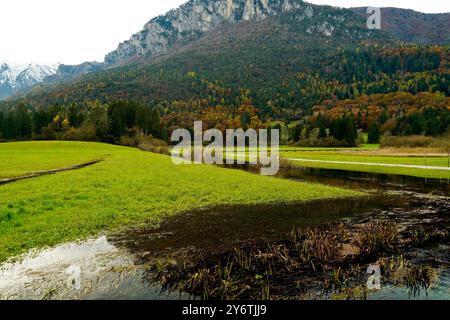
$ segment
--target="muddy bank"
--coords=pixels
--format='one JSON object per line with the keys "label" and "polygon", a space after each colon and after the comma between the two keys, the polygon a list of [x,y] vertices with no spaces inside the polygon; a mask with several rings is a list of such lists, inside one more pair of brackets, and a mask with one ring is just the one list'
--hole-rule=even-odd
{"label": "muddy bank", "polygon": [[0,180],[0,185],[8,184],[11,183],[27,179],[48,175],[55,174],[68,171],[77,170],[91,166],[92,166],[104,160],[95,160],[89,162],[72,166],[64,168],[48,170],[39,171],[27,173],[27,174],[23,176],[5,179]]}

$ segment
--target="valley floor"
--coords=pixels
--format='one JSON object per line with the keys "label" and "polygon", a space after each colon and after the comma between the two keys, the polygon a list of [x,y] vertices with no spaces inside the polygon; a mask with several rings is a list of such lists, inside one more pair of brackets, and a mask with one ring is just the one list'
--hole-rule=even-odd
{"label": "valley floor", "polygon": [[293,203],[313,200],[363,196],[360,192],[314,184],[289,181],[255,175],[241,171],[203,165],[175,166],[168,156],[154,154],[130,148],[94,143],[70,142],[22,142],[0,144],[0,179],[22,176],[37,171],[58,169],[97,160],[101,162],[85,168],[37,177],[0,186],[0,262],[34,248],[44,247],[97,235],[108,231],[159,223],[166,217],[195,209],[227,205],[245,205],[271,203]]}

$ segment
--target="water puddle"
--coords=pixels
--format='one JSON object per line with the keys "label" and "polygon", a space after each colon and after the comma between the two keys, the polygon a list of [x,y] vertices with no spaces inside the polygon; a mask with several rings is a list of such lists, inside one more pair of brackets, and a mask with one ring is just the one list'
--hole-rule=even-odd
{"label": "water puddle", "polygon": [[19,258],[15,261],[10,261],[0,266],[0,299],[31,299],[35,300],[48,299],[136,299],[173,299],[186,298],[186,295],[174,293],[161,293],[161,287],[154,284],[150,284],[145,280],[143,269],[134,263],[134,257],[128,252],[115,246],[107,240],[106,235],[99,238],[78,242],[69,243],[45,250],[32,252]]}

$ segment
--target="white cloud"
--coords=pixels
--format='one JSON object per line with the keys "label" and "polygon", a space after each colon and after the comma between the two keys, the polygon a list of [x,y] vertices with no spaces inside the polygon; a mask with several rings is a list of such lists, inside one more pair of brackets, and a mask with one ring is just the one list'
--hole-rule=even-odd
{"label": "white cloud", "polygon": [[[117,47],[118,43],[127,39],[134,33],[138,31],[152,18],[182,4],[186,0],[45,0],[2,0],[0,8],[0,61],[53,63],[58,62],[72,64],[95,60],[102,61],[105,54]],[[425,12],[450,12],[450,1],[434,0],[421,1],[397,0],[309,0],[313,3],[350,7],[355,6],[394,6],[414,9]]]}

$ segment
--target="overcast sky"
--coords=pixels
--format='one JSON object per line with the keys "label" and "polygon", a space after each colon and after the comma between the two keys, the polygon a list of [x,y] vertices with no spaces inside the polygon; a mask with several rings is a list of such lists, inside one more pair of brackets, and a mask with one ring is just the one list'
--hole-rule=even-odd
{"label": "overcast sky", "polygon": [[[142,29],[143,25],[152,18],[182,4],[185,0],[11,0],[1,0],[0,9],[0,61],[6,61],[22,63],[27,62],[76,64],[85,61],[102,61],[106,53],[115,49],[119,43],[127,39],[134,33]],[[392,6],[412,9],[424,12],[450,12],[450,1],[446,0],[316,0],[310,0],[311,3],[326,4],[344,7],[367,6]]]}

